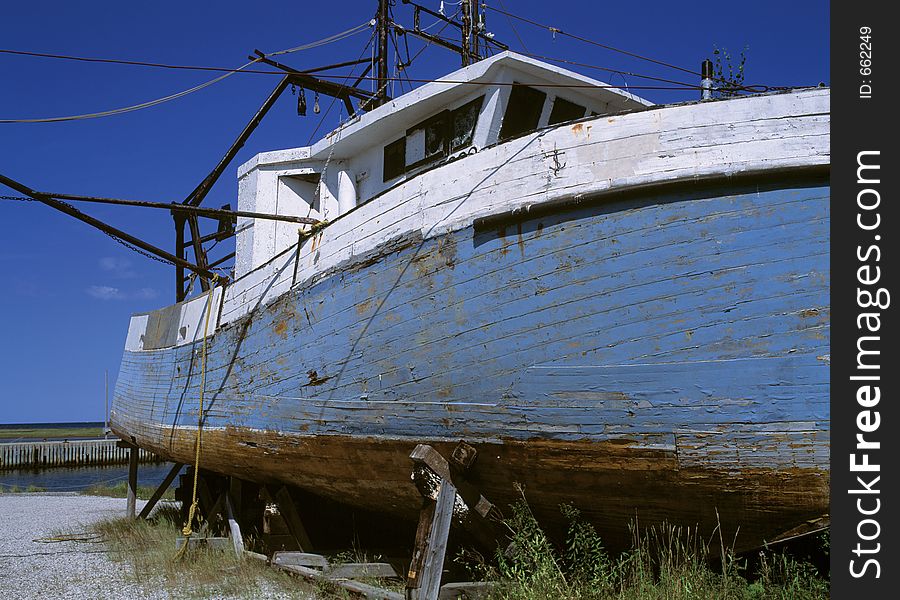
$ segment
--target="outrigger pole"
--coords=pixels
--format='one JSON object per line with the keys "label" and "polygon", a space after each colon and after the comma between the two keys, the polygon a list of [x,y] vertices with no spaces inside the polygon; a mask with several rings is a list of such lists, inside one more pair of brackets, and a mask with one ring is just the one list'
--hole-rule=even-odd
{"label": "outrigger pole", "polygon": [[197,273],[202,276],[212,277],[212,273],[208,270],[169,253],[123,231],[109,225],[95,218],[85,214],[64,202],[52,198],[34,190],[18,182],[0,174],[0,183],[5,185],[17,191],[90,225],[110,235],[120,239],[149,253],[172,263],[181,268],[188,269]]}

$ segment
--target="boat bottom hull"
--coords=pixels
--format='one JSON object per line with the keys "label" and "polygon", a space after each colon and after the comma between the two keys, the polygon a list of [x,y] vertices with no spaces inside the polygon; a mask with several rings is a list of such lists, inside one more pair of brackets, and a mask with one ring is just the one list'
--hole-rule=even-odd
{"label": "boat bottom hull", "polygon": [[[505,513],[508,505],[522,498],[516,484],[522,487],[526,500],[540,523],[551,532],[563,532],[566,525],[558,506],[564,503],[575,505],[596,528],[609,548],[626,548],[631,539],[629,524],[636,519],[642,528],[663,522],[697,528],[707,540],[720,524],[724,541],[738,551],[754,548],[808,522],[828,515],[829,473],[812,468],[719,470],[680,465],[674,449],[645,447],[626,441],[605,442],[538,440],[503,440],[491,441],[467,440],[478,449],[478,457],[468,479]],[[416,520],[422,500],[410,478],[412,464],[408,455],[418,443],[428,443],[447,457],[457,442],[437,439],[400,439],[288,435],[277,432],[228,427],[203,430],[201,467],[254,482],[289,484],[337,502],[410,521]],[[152,435],[143,435],[141,445],[171,460],[193,462],[196,429],[159,427]]]}

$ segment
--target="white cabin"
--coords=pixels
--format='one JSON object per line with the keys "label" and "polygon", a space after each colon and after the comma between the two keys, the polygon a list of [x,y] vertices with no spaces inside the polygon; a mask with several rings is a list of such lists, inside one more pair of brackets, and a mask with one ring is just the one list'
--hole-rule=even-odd
{"label": "white cabin", "polygon": [[[594,79],[510,52],[504,52],[431,82],[366,113],[358,115],[311,146],[261,153],[239,168],[239,210],[309,217],[329,222],[420,173],[464,154],[472,153],[542,128],[587,117],[645,108],[653,103]],[[298,224],[268,220],[238,219],[235,275],[238,279],[298,242]]]}

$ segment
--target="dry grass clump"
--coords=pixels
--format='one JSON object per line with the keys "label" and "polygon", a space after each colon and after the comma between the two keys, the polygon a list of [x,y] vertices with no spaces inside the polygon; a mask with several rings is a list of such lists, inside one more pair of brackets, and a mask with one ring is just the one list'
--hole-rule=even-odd
{"label": "dry grass clump", "polygon": [[0,484],[0,493],[35,493],[46,492],[45,488],[33,485],[29,485],[25,487],[21,487],[18,485],[13,485],[9,486]]}
{"label": "dry grass clump", "polygon": [[[127,497],[127,482],[121,481],[115,484],[101,483],[95,484],[81,490],[79,493],[83,495],[123,498]],[[136,491],[137,499],[148,500],[156,490],[155,486],[138,485]],[[174,500],[174,490],[171,486],[161,497],[162,500]]]}
{"label": "dry grass clump", "polygon": [[[211,598],[232,597],[253,599],[269,597],[290,598],[315,598],[315,590],[307,584],[269,567],[259,561],[246,558],[240,561],[232,551],[224,551],[201,547],[190,548],[181,559],[176,559],[176,538],[182,533],[178,509],[163,505],[150,520],[124,518],[101,522],[95,528],[112,550],[111,557],[130,563],[130,573],[138,583],[164,587],[174,598]],[[203,536],[202,529],[196,536]]]}
{"label": "dry grass clump", "polygon": [[[631,549],[617,556],[607,553],[598,534],[574,507],[564,505],[561,510],[570,523],[564,547],[556,547],[543,532],[523,498],[513,506],[513,515],[505,521],[513,543],[505,552],[499,552],[491,565],[468,554],[460,557],[479,578],[498,582],[491,600],[826,600],[829,596],[829,583],[809,564],[801,562],[784,553],[762,553],[757,571],[749,573],[745,562],[726,549],[710,556],[710,543],[699,536],[695,529],[666,525],[642,530],[632,525],[633,540]],[[726,545],[717,539],[723,549]]]}

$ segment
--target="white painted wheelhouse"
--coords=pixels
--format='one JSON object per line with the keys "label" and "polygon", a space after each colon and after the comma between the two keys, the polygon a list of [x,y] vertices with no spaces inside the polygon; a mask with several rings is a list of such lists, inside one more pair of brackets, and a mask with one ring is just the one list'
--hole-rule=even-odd
{"label": "white painted wheelhouse", "polygon": [[[432,167],[536,130],[573,120],[648,107],[651,103],[630,93],[588,77],[507,51],[459,70],[356,117],[312,146],[261,153],[239,168],[239,210],[312,217],[329,222]],[[243,219],[238,222],[235,275],[238,279],[298,242],[297,225],[278,221]]]}

